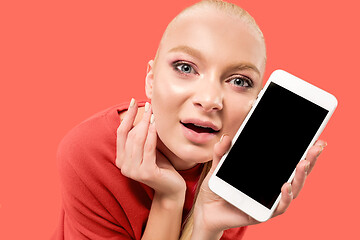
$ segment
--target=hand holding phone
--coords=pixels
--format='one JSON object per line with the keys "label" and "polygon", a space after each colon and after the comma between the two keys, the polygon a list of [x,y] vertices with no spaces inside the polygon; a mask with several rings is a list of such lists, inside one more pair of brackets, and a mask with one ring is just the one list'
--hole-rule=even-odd
{"label": "hand holding phone", "polygon": [[233,139],[230,150],[222,158],[209,181],[210,189],[230,203],[258,221],[265,221],[269,219],[275,210],[281,198],[281,186],[286,182],[291,182],[295,174],[295,169],[300,160],[304,158],[307,152],[319,136],[337,106],[337,101],[334,96],[282,70],[277,70],[271,76],[259,94],[258,98]]}

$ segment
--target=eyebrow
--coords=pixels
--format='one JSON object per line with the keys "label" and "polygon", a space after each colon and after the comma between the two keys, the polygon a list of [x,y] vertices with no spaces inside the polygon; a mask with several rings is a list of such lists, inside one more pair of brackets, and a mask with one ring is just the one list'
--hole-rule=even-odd
{"label": "eyebrow", "polygon": [[[203,56],[200,51],[191,47],[184,45],[180,45],[169,50],[169,52],[185,52],[185,53],[193,56],[199,59],[203,59]],[[261,74],[258,68],[254,65],[250,63],[242,63],[238,64],[235,64],[227,68],[229,70],[252,70],[258,74],[260,77],[261,75]]]}
{"label": "eyebrow", "polygon": [[169,50],[171,51],[168,52],[183,52],[190,55],[194,56],[194,57],[199,59],[203,59],[203,57],[200,51],[191,47],[183,45],[181,45],[176,47],[175,47]]}
{"label": "eyebrow", "polygon": [[235,64],[229,67],[228,69],[231,70],[241,70],[239,71],[244,70],[252,70],[258,74],[260,77],[261,75],[261,74],[258,68],[252,64],[250,63],[242,63],[238,64]]}

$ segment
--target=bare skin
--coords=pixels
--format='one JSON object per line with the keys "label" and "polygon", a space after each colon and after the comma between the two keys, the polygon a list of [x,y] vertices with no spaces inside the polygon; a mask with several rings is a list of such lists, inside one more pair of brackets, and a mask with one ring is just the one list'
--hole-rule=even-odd
{"label": "bare skin", "polygon": [[[212,168],[202,184],[194,209],[194,227],[192,239],[219,239],[224,230],[259,223],[247,215],[229,204],[208,189],[208,180],[223,154],[229,149],[231,139],[249,111],[251,104],[261,89],[265,66],[265,50],[262,39],[243,22],[235,18],[212,9],[207,9],[196,14],[186,16],[178,20],[167,33],[166,37],[162,42],[156,62],[149,61],[146,83],[146,93],[152,104],[138,110],[136,101],[132,103],[127,112],[121,114],[122,121],[118,129],[116,165],[120,168],[123,175],[145,184],[156,191],[143,239],[178,239],[181,223],[181,214],[185,197],[185,182],[177,171],[190,168],[199,163],[213,161]],[[327,144],[319,139],[309,151],[305,159],[298,164],[293,182],[284,184],[281,190],[282,197],[273,217],[284,213],[293,199],[297,197],[314,165],[318,156]],[[185,124],[193,124],[209,126],[216,130],[204,135],[189,130]],[[154,118],[150,118],[153,112]]]}

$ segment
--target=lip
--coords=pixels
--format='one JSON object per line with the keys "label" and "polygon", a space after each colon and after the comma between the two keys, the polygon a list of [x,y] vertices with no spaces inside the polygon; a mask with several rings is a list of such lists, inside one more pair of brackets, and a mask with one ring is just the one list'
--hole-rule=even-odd
{"label": "lip", "polygon": [[[196,144],[204,144],[208,142],[214,138],[217,134],[220,129],[220,127],[216,126],[216,125],[209,121],[204,121],[197,119],[185,119],[187,120],[180,121],[181,126],[184,136],[190,141]],[[197,125],[203,127],[211,128],[215,131],[213,132],[202,132],[200,133],[193,130],[185,126],[184,124],[189,124],[189,123]]]}
{"label": "lip", "polygon": [[220,127],[210,121],[205,121],[198,119],[184,119],[186,120],[181,120],[181,123],[185,124],[189,124],[189,123],[203,127],[211,128],[215,131],[219,131],[220,129]]}

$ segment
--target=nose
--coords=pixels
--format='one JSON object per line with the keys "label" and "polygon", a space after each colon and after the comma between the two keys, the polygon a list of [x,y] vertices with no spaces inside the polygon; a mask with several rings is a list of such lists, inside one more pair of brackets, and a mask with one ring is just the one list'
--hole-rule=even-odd
{"label": "nose", "polygon": [[194,106],[195,106],[206,112],[211,112],[218,111],[222,110],[223,106],[223,93],[221,83],[219,80],[213,79],[212,78],[209,82],[209,79],[204,79],[204,80],[200,82],[200,83],[195,90],[195,93],[193,97],[193,102]]}

